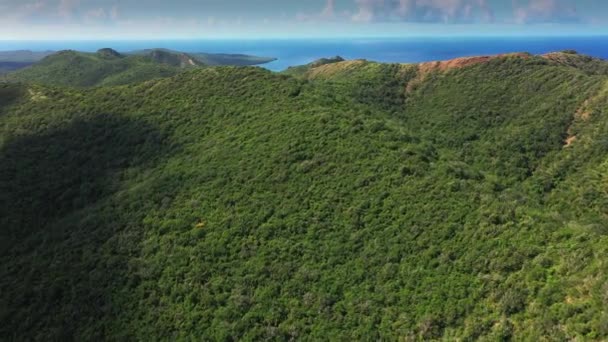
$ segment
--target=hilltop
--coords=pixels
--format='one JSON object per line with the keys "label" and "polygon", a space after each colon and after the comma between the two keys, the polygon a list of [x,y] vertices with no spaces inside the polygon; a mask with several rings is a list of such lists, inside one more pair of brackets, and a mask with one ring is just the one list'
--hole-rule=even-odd
{"label": "hilltop", "polygon": [[338,56],[331,58],[322,58],[305,65],[297,66],[293,66],[284,71],[285,75],[286,74],[297,76],[305,74],[308,70],[325,65],[330,64],[343,62],[346,60],[340,56]]}
{"label": "hilltop", "polygon": [[[275,60],[271,58],[267,58],[243,55],[211,54],[191,54],[163,49],[152,49],[126,53],[121,53],[109,48],[105,48],[93,53],[87,53],[68,50],[50,54],[37,54],[31,55],[24,52],[16,54],[5,53],[7,62],[3,64],[8,72],[18,68],[20,69],[5,76],[5,80],[13,82],[34,82],[55,85],[86,87],[135,83],[152,79],[173,76],[185,69],[197,67],[228,65],[253,65],[262,64]],[[8,62],[8,60],[18,61],[21,57],[24,62]],[[39,62],[35,58],[44,56]]]}
{"label": "hilltop", "polygon": [[126,56],[109,49],[103,49],[96,53],[86,53],[68,50],[47,56],[41,61],[29,67],[5,75],[5,79],[12,82],[33,82],[54,85],[60,85],[80,87],[87,87],[109,85],[118,85],[144,81],[155,78],[172,76],[180,72],[182,68],[156,59],[152,56]]}
{"label": "hilltop", "polygon": [[[604,340],[608,338],[607,288],[608,284],[608,159],[608,77],[603,72],[606,62],[573,55],[552,57],[517,54],[505,56],[478,57],[425,64],[385,64],[368,61],[338,61],[307,66],[293,76],[253,67],[192,67],[170,77],[125,85],[80,89],[25,83],[0,84],[0,339],[59,340]],[[134,58],[109,54],[108,59],[122,61]]]}
{"label": "hilltop", "polygon": [[555,63],[573,67],[590,74],[608,75],[608,63],[601,59],[579,54],[575,51],[571,50],[566,51],[550,53],[541,56]]}

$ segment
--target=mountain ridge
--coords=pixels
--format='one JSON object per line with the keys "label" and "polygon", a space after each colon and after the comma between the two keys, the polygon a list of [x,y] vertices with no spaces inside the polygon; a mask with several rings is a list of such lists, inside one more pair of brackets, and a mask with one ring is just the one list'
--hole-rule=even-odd
{"label": "mountain ridge", "polygon": [[[74,50],[35,52],[25,50],[0,52],[0,74],[13,73],[4,78],[10,80],[21,79],[28,81],[38,81],[45,82],[45,73],[53,73],[48,82],[58,82],[64,85],[87,86],[93,86],[116,83],[126,83],[158,77],[164,77],[175,74],[179,70],[170,70],[169,66],[180,69],[192,67],[231,65],[237,65],[241,66],[266,64],[277,59],[273,58],[261,57],[237,54],[186,53],[172,50],[158,48],[122,53],[110,48],[103,48],[93,53]],[[71,58],[75,68],[79,66],[77,62],[85,63],[82,70],[77,70],[75,73],[87,74],[93,69],[109,69],[107,75],[95,75],[93,80],[80,80],[76,78],[62,78],[61,75],[74,73],[69,70],[69,62],[60,60],[60,57]],[[130,72],[126,69],[143,65],[143,70],[132,71],[136,75],[122,76],[113,74],[117,72]],[[54,67],[50,65],[49,59],[59,64]],[[95,57],[101,58],[101,61],[94,61]],[[81,57],[78,61],[74,60],[75,56]],[[104,78],[111,78],[105,84]],[[88,62],[82,60],[88,57]],[[157,64],[156,68],[153,64]]]}
{"label": "mountain ridge", "polygon": [[268,62],[273,59],[241,55],[234,55],[190,54],[164,49],[152,49],[139,51],[127,54],[122,54],[110,48],[103,48],[94,53],[85,53],[72,50],[65,50],[46,56],[39,62],[24,69],[15,71],[5,75],[4,79],[9,81],[36,82],[81,87],[90,87],[106,85],[121,85],[149,80],[155,78],[172,76],[188,68],[206,67],[208,62],[214,65],[229,64],[256,64]]}

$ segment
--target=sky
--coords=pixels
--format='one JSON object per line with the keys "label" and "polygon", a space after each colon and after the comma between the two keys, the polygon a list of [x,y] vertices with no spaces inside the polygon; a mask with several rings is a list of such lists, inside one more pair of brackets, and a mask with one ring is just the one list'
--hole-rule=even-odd
{"label": "sky", "polygon": [[0,40],[137,39],[214,39],[237,38],[310,38],[370,37],[526,35],[581,35],[608,34],[608,0],[602,0],[0,0]]}

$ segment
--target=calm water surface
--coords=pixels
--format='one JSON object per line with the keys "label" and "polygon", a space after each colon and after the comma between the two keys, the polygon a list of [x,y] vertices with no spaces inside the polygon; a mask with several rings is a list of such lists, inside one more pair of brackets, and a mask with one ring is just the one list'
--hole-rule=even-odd
{"label": "calm water surface", "polygon": [[290,66],[304,64],[322,57],[330,57],[338,55],[348,59],[365,59],[383,62],[392,62],[409,63],[449,59],[458,57],[515,52],[528,52],[536,54],[571,49],[593,56],[608,59],[608,36],[598,36],[596,37],[537,37],[447,38],[334,39],[256,40],[170,40],[148,41],[0,41],[0,50],[9,50],[28,49],[37,51],[71,49],[82,51],[95,51],[100,48],[110,47],[123,52],[148,48],[166,48],[186,52],[237,53],[274,57],[279,59],[264,66],[277,72]]}

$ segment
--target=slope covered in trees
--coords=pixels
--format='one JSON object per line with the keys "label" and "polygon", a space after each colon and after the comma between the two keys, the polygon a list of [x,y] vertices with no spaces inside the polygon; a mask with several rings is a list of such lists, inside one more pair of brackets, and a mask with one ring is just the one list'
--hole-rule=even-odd
{"label": "slope covered in trees", "polygon": [[115,339],[278,340],[303,339],[352,340],[506,340],[598,340],[608,338],[608,225],[608,111],[608,77],[541,57],[507,56],[447,69],[424,70],[419,66],[346,61],[320,65],[296,77],[253,68],[225,67],[194,69],[169,78],[124,86],[77,90],[25,84],[4,84],[0,89],[0,333],[1,339],[78,340]]}
{"label": "slope covered in trees", "polygon": [[[262,64],[275,60],[271,58],[267,58],[243,55],[213,54],[190,54],[164,49],[151,49],[122,54],[112,49],[105,48],[93,53],[87,53],[68,50],[59,52],[45,57],[38,63],[29,62],[32,66],[15,71],[5,76],[5,81],[16,82],[33,82],[52,85],[59,85],[77,87],[85,87],[119,85],[141,82],[153,79],[173,76],[187,69],[207,66],[230,65],[251,65]],[[38,57],[42,58],[43,54],[27,54],[24,52],[12,54],[0,54],[0,61],[4,55],[6,60],[32,59]],[[0,64],[0,73],[3,69],[8,72],[24,64],[13,65],[8,63]]]}

